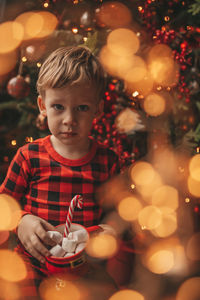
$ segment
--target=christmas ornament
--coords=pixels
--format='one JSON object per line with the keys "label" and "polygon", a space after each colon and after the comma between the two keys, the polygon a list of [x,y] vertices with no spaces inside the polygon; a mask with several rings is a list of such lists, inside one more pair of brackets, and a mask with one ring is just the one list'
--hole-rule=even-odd
{"label": "christmas ornament", "polygon": [[27,61],[33,62],[37,61],[43,56],[46,51],[46,46],[43,42],[43,44],[39,43],[35,43],[31,45],[29,45],[25,48],[24,53],[25,57],[29,60]]}
{"label": "christmas ornament", "polygon": [[28,96],[30,92],[30,86],[26,81],[21,75],[17,75],[17,76],[10,79],[7,85],[7,88],[8,94],[16,98],[23,98]]}
{"label": "christmas ornament", "polygon": [[80,27],[86,30],[87,31],[93,30],[92,29],[94,25],[93,16],[91,12],[90,11],[86,11],[81,15],[80,20]]}
{"label": "christmas ornament", "polygon": [[120,28],[128,26],[131,23],[132,19],[131,13],[127,6],[126,6],[120,2],[114,1],[103,4],[100,8],[96,9],[96,14],[95,14],[97,25],[101,27],[106,26],[110,27],[111,28]]}

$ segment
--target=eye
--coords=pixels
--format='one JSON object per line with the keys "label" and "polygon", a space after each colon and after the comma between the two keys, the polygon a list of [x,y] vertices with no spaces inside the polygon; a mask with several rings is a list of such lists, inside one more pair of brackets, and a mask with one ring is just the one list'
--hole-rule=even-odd
{"label": "eye", "polygon": [[87,105],[79,105],[77,108],[78,112],[79,111],[85,112],[89,110],[89,106]]}
{"label": "eye", "polygon": [[64,106],[60,104],[54,104],[53,107],[56,111],[64,110]]}

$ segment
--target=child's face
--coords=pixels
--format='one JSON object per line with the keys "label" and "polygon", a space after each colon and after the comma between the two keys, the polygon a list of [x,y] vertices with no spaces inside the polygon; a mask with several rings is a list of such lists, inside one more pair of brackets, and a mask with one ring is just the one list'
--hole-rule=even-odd
{"label": "child's face", "polygon": [[78,147],[78,148],[84,146],[88,141],[88,136],[90,132],[93,120],[93,119],[101,114],[103,109],[103,105],[102,101],[98,102],[95,88],[91,85],[86,84],[88,83],[78,83],[80,84],[68,85],[63,88],[50,88],[45,91],[45,99],[42,99],[39,95],[38,100],[38,104],[40,111],[44,114],[46,114],[48,123],[49,129],[52,134],[61,145],[68,145]]}

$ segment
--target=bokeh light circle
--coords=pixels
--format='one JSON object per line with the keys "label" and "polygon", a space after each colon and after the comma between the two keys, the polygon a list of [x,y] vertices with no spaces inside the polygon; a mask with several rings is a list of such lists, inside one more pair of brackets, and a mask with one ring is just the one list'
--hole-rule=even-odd
{"label": "bokeh light circle", "polygon": [[128,289],[124,289],[122,290],[117,292],[110,297],[109,300],[144,300],[144,296],[138,292],[134,290]]}
{"label": "bokeh light circle", "polygon": [[139,213],[142,208],[142,205],[137,198],[133,197],[127,197],[120,201],[120,202],[118,205],[118,212],[122,219],[126,220],[127,221],[133,221],[136,219],[137,219]]}

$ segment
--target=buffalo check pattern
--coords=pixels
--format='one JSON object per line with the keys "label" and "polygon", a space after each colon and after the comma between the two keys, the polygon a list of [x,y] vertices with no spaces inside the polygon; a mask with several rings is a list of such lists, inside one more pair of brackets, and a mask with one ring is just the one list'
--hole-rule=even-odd
{"label": "buffalo check pattern", "polygon": [[65,223],[67,214],[71,199],[77,194],[83,195],[83,210],[75,209],[73,217],[73,222],[81,224],[86,227],[98,224],[100,220],[102,212],[101,208],[95,199],[95,192],[96,188],[112,176],[120,171],[118,156],[111,150],[98,143],[93,139],[91,139],[91,147],[90,152],[80,159],[75,160],[71,160],[64,158],[57,153],[52,146],[49,136],[38,139],[31,143],[19,148],[9,167],[6,178],[0,187],[0,193],[6,193],[12,196],[20,203],[22,210],[22,214],[30,213],[40,217],[46,220],[55,226],[60,224]]}

